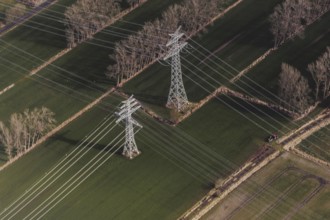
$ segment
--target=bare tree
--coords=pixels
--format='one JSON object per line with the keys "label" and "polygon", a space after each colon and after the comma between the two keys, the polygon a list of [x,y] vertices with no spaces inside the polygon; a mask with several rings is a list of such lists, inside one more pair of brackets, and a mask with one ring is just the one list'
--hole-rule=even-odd
{"label": "bare tree", "polygon": [[323,91],[323,95],[322,99],[326,99],[330,94],[330,47],[327,47],[327,48],[326,52],[322,55],[314,62],[308,65],[308,70],[311,74],[314,80],[315,84],[315,98],[316,102],[318,100],[320,91]]}
{"label": "bare tree", "polygon": [[305,29],[305,27],[313,22],[324,13],[329,10],[330,6],[330,0],[286,0],[281,4],[276,6],[273,13],[269,18],[271,25],[271,31],[274,35],[275,47],[277,47],[285,42],[285,41],[303,33]]}
{"label": "bare tree", "polygon": [[0,141],[5,148],[5,150],[8,156],[9,160],[11,160],[13,158],[14,154],[14,141],[13,136],[10,131],[4,124],[3,122],[0,122]]}
{"label": "bare tree", "polygon": [[20,3],[21,1],[21,3],[29,6],[34,7],[38,6],[46,1],[47,0],[19,0]]}
{"label": "bare tree", "polygon": [[6,19],[5,17],[6,24],[12,23],[13,22],[17,19],[22,16],[26,13],[26,6],[18,3],[19,4],[16,4],[12,7],[6,10]]}
{"label": "bare tree", "polygon": [[176,4],[171,6],[162,14],[162,18],[145,24],[142,30],[135,35],[131,36],[127,39],[117,43],[115,47],[114,54],[109,56],[113,62],[107,69],[106,75],[110,78],[116,79],[119,84],[123,79],[132,77],[137,72],[143,69],[145,66],[158,59],[166,52],[167,48],[164,46],[169,39],[169,36],[163,34],[163,30],[171,31],[175,31],[180,24],[187,36],[191,35],[204,26],[217,14],[222,10],[221,5],[227,0],[211,0],[207,1],[203,0],[185,0],[180,4]]}
{"label": "bare tree", "polygon": [[8,157],[10,159],[14,157],[15,153],[19,155],[23,154],[26,150],[30,148],[33,144],[50,130],[53,128],[56,122],[54,118],[54,113],[47,108],[43,107],[41,108],[36,108],[32,110],[28,109],[24,110],[23,114],[17,113],[13,113],[10,118],[9,123],[9,127],[5,126],[3,122],[0,122],[0,142],[5,146]]}
{"label": "bare tree", "polygon": [[67,37],[68,47],[73,47],[82,42],[90,38],[98,31],[106,26],[113,18],[116,15],[121,11],[120,1],[112,0],[79,0],[67,9],[65,13],[66,36]]}
{"label": "bare tree", "polygon": [[287,64],[283,63],[282,66],[282,70],[280,74],[279,85],[279,96],[282,98],[281,105],[288,109],[299,113],[303,113],[309,106],[309,97],[310,89],[307,81],[301,74],[298,70],[291,66]]}

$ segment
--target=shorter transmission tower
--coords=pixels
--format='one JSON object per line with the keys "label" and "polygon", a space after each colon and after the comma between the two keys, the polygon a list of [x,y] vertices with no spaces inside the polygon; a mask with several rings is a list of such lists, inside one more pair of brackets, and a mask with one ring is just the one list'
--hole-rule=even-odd
{"label": "shorter transmission tower", "polygon": [[121,102],[123,103],[120,108],[120,111],[115,113],[119,118],[118,118],[116,122],[117,124],[122,121],[125,120],[125,143],[124,147],[123,152],[122,154],[126,157],[130,159],[132,159],[138,155],[140,154],[140,152],[137,147],[134,136],[134,125],[138,127],[142,128],[142,124],[141,126],[136,120],[132,118],[132,114],[141,107],[139,103],[131,96],[130,98],[125,101]]}
{"label": "shorter transmission tower", "polygon": [[169,108],[174,108],[178,111],[182,111],[187,107],[189,103],[185,90],[183,83],[180,56],[180,52],[187,44],[186,42],[180,43],[179,40],[184,34],[180,32],[181,26],[174,33],[169,35],[173,38],[165,45],[170,48],[167,55],[164,58],[164,60],[171,58],[171,82],[170,89],[166,106]]}

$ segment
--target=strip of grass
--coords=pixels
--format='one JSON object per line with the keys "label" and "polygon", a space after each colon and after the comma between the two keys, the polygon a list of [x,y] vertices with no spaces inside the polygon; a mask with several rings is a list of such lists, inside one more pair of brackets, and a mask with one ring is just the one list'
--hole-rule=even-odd
{"label": "strip of grass", "polygon": [[[272,13],[274,6],[283,1],[279,0],[263,1],[253,0],[245,0],[223,17],[207,28],[206,32],[193,39],[216,55],[230,64],[239,69],[243,69],[266,51],[273,46],[273,40],[269,30],[268,16]],[[182,60],[183,68],[183,73],[204,87],[208,92],[184,76],[184,83],[189,100],[193,102],[197,102],[206,96],[216,88],[224,84],[228,84],[228,80],[235,76],[238,73],[232,70],[228,73],[215,65],[212,61],[223,66],[225,66],[213,57],[201,64],[194,56],[196,56],[200,59],[205,59],[205,52],[199,48],[197,52],[193,49],[189,50],[193,55],[182,55],[188,62]],[[165,67],[157,63],[149,68],[124,86],[124,92],[133,94],[140,100],[151,106],[151,108],[164,117],[169,118],[171,113],[164,108],[168,95],[170,80],[170,67]],[[210,76],[214,78],[216,82],[206,76],[194,67],[190,66],[189,61],[200,68]],[[193,74],[191,70],[198,75],[208,82],[205,82]],[[192,46],[198,48],[193,42]],[[204,52],[202,56],[198,51]],[[224,49],[218,50],[221,46]],[[216,72],[210,68],[216,69]]]}
{"label": "strip of grass", "polygon": [[[330,32],[329,26],[330,18],[330,13],[328,12],[319,20],[307,28],[303,37],[301,38],[297,37],[292,41],[290,41],[285,44],[259,64],[256,66],[232,86],[232,88],[238,91],[251,94],[262,99],[272,100],[276,101],[273,97],[277,95],[278,87],[279,74],[281,70],[281,64],[284,62],[294,66],[299,69],[302,73],[309,81],[310,86],[313,88],[314,84],[310,74],[307,71],[307,65],[317,59],[317,57],[324,53],[327,46],[329,46]],[[246,76],[253,80],[260,85],[267,89],[270,93],[256,93],[252,88],[254,88],[258,91],[262,91],[257,87],[253,85],[251,89],[247,87],[246,84],[251,84]]]}

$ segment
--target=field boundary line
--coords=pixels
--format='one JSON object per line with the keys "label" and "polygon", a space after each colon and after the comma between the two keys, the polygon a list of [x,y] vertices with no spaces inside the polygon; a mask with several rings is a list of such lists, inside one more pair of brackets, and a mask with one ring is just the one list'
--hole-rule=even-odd
{"label": "field boundary line", "polygon": [[15,83],[14,83],[10,85],[5,88],[4,89],[0,91],[0,95],[1,95],[15,86]]}
{"label": "field boundary line", "polygon": [[80,110],[72,116],[63,122],[51,131],[41,138],[28,149],[23,153],[18,155],[11,160],[7,162],[2,166],[0,167],[0,171],[4,170],[6,168],[13,163],[34,149],[40,144],[46,141],[50,137],[54,135],[54,134],[58,132],[67,125],[76,119],[89,110],[101,101],[107,96],[111,94],[114,90],[115,92],[115,87],[113,87],[92,102],[90,103],[82,109]]}
{"label": "field boundary line", "polygon": [[330,124],[330,109],[327,109],[319,114],[318,116],[304,124],[293,132],[286,136],[281,138],[278,142],[278,143],[283,145],[283,149],[288,151],[294,148],[305,139],[317,131],[326,126]]}
{"label": "field boundary line", "polygon": [[28,76],[32,76],[34,75],[41,70],[55,61],[59,58],[66,54],[70,51],[72,50],[70,48],[66,48],[55,55],[53,56],[45,62],[39,66],[32,70],[31,70],[29,74],[24,77],[25,78],[30,77]]}
{"label": "field boundary line", "polygon": [[277,143],[282,144],[283,149],[287,151],[290,151],[303,158],[322,166],[330,167],[330,163],[324,160],[303,151],[297,148],[297,147],[302,141],[310,136],[319,130],[329,125],[330,123],[330,109],[326,109],[319,114],[313,119],[309,121],[297,129],[291,132],[287,135],[283,137],[280,138],[277,142]]}
{"label": "field boundary line", "polygon": [[292,152],[297,155],[305,159],[313,162],[319,165],[325,166],[329,168],[330,168],[330,163],[317,157],[313,156],[312,155],[302,151],[302,150],[299,149],[295,147],[295,148],[292,149]]}
{"label": "field boundary line", "polygon": [[239,74],[234,77],[230,80],[231,83],[235,83],[238,80],[244,75],[247,73],[254,67],[265,59],[273,52],[277,49],[273,47],[273,48],[268,49],[266,52],[256,59],[248,66],[246,68],[239,72]]}
{"label": "field boundary line", "polygon": [[189,111],[185,114],[177,119],[174,123],[176,125],[180,123],[187,118],[193,113],[209,102],[211,99],[222,94],[229,96],[238,98],[247,102],[258,105],[265,106],[276,111],[280,111],[294,118],[301,116],[287,109],[275,104],[269,103],[260,99],[243,94],[236,91],[232,90],[225,86],[220,86],[219,88],[214,91],[206,97],[197,103],[194,108]]}

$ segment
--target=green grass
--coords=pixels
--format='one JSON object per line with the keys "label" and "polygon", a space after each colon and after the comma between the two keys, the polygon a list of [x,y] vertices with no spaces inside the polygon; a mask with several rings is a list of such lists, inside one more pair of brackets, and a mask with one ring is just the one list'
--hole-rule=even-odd
{"label": "green grass", "polygon": [[[66,8],[55,4],[30,19],[23,24],[1,37],[2,40],[11,44],[29,53],[42,59],[46,60],[62,50],[66,47],[66,40],[64,34],[65,34],[64,30],[65,28],[63,23],[56,21],[64,18],[63,14]],[[34,62],[24,59],[20,56],[27,57],[27,55],[8,47],[3,43],[1,41],[1,57],[14,62],[18,65],[24,66],[27,70],[27,71],[21,71],[22,74],[27,74],[29,70],[30,70],[42,64],[42,61],[38,60],[34,60]],[[12,64],[6,64],[1,60],[1,67],[2,73],[0,77],[0,88],[2,89],[19,79],[23,76],[11,70],[16,67]],[[76,1],[74,0],[60,0],[56,3],[66,6],[70,5]],[[56,17],[56,19],[49,18],[51,16]],[[59,35],[55,35],[49,32],[53,32]]]}
{"label": "green grass", "polygon": [[[312,163],[303,160],[293,155],[286,153],[260,171],[248,181],[244,183],[208,213],[204,217],[205,220],[218,219],[225,219],[234,209],[242,204],[245,199],[250,198],[258,192],[257,196],[250,200],[250,202],[237,211],[235,213],[231,219],[247,219],[256,218],[258,214],[261,219],[279,219],[283,218],[308,195],[319,186],[318,180],[314,178],[302,178],[310,173],[323,178],[329,180],[329,173],[325,168],[321,168]],[[327,219],[329,216],[329,208],[330,204],[329,195],[330,189],[329,185],[325,185],[320,192],[296,213],[292,217],[292,219]],[[280,176],[276,176],[288,167],[293,165],[307,174],[293,170],[289,170]],[[259,192],[262,186],[266,187],[266,183],[272,180],[267,189]],[[268,212],[264,212],[265,209],[273,205],[275,208]],[[287,192],[283,198],[285,200],[279,201],[284,192]]]}
{"label": "green grass", "polygon": [[[38,57],[43,60],[47,60],[62,50],[66,48],[65,27],[62,22],[57,22],[64,18],[65,8],[55,4],[27,21],[1,38],[6,42],[12,44],[24,51]],[[114,43],[124,38],[116,37],[108,34],[100,33],[94,37],[108,42],[101,42],[95,39],[91,43],[102,45],[100,46],[91,45],[80,46],[56,64],[61,64],[67,69],[82,76],[87,72],[90,76],[101,77],[101,80],[106,81],[104,74],[107,66],[111,63],[108,55],[111,54]],[[27,70],[16,73],[11,69],[15,68],[15,64],[10,64],[0,61],[2,72],[0,79],[0,88],[4,88],[17,80],[34,68],[42,64],[43,61],[29,56],[0,42],[2,58],[14,61],[16,65],[24,66]],[[182,0],[172,0],[170,1],[153,1],[147,2],[141,7],[135,10],[123,19],[128,21],[132,21],[143,24],[144,22],[152,20],[160,16],[162,10],[173,4]],[[119,28],[127,29],[135,31],[141,28],[140,26],[119,22],[115,25]],[[66,1],[62,0],[57,3],[67,6],[75,2],[75,0]],[[118,31],[118,29],[114,29],[110,27],[105,30]],[[56,17],[56,19],[44,18],[51,16]],[[21,57],[30,58],[25,59]]]}
{"label": "green grass", "polygon": [[[277,95],[279,75],[280,74],[282,61],[289,64],[299,69],[302,73],[309,81],[311,87],[313,88],[314,84],[310,75],[307,71],[307,65],[317,59],[317,57],[324,53],[327,46],[329,46],[330,30],[328,27],[330,20],[330,13],[328,12],[319,20],[307,28],[303,37],[302,38],[298,37],[291,41],[287,42],[276,51],[255,67],[238,81],[232,88],[241,92],[253,95],[262,99],[273,101],[278,101],[273,97]],[[251,82],[245,77],[248,77],[269,91],[269,92],[258,93],[252,89],[253,88],[259,91],[263,91],[254,84],[250,89],[246,84],[251,84]]]}
{"label": "green grass", "polygon": [[[240,70],[243,69],[266,51],[273,46],[272,36],[269,32],[269,25],[267,19],[272,12],[276,4],[283,2],[279,0],[263,1],[253,0],[246,0],[226,14],[223,18],[219,19],[206,29],[205,33],[199,35],[193,39],[219,57]],[[185,86],[189,100],[193,102],[199,101],[221,85],[228,85],[228,81],[238,73],[226,67],[229,73],[212,63],[212,61],[223,66],[225,65],[213,57],[201,64],[194,56],[196,56],[200,59],[205,59],[205,52],[200,48],[196,51],[193,49],[188,50],[194,55],[187,55],[183,54],[184,59],[189,61],[182,60]],[[134,79],[125,85],[123,90],[127,93],[133,93],[138,99],[147,104],[158,113],[167,118],[170,116],[170,112],[164,109],[169,89],[170,79],[170,68],[157,63],[149,68]],[[206,76],[196,68],[191,66],[188,62],[192,63],[196,65],[210,76],[214,78],[216,82]],[[206,91],[185,76],[186,75],[191,78],[206,89]],[[195,74],[200,75],[203,79],[199,79]],[[194,43],[190,42],[192,46],[198,48]],[[224,46],[222,50],[217,49]],[[192,69],[195,73],[190,73]],[[202,55],[197,52],[202,52]]]}
{"label": "green grass", "polygon": [[304,140],[299,144],[299,148],[304,151],[312,155],[320,158],[327,161],[330,161],[330,139],[329,132],[330,126],[326,126],[313,134],[313,135]]}
{"label": "green grass", "polygon": [[[91,219],[175,219],[200,198],[213,183],[216,178],[224,178],[254,154],[261,145],[267,133],[258,128],[252,123],[217,100],[213,100],[177,128],[163,125],[141,113],[135,116],[144,127],[137,135],[137,143],[143,154],[131,161],[123,159],[120,155],[116,155],[68,197],[46,216],[51,219],[55,218],[68,219],[76,218]],[[5,207],[27,189],[30,185],[41,177],[62,158],[100,121],[107,115],[108,111],[104,109],[105,105],[117,106],[119,100],[115,97],[111,96],[101,104],[62,130],[52,138],[5,170],[0,173],[0,185],[1,207]],[[41,195],[16,217],[21,218],[30,210],[42,201],[69,178],[106,144],[110,141],[113,135],[109,135],[101,142],[64,176],[57,181],[54,186]],[[230,103],[237,110],[253,120],[257,120],[251,114]],[[124,128],[119,127],[114,133],[117,133]]]}
{"label": "green grass", "polygon": [[[45,106],[52,110],[56,114],[56,118],[59,123],[68,118],[88,103],[92,102],[95,98],[99,96],[112,86],[111,81],[106,79],[105,74],[105,70],[110,61],[109,56],[113,49],[87,44],[81,44],[70,52],[52,64],[64,68],[61,70],[52,66],[48,66],[30,79],[21,80],[16,84],[14,88],[5,93],[0,96],[0,103],[1,121],[6,121],[12,113],[22,111],[26,108]],[[167,1],[156,0],[147,2],[141,7],[133,11],[123,19],[129,21],[133,21],[143,23],[149,19],[153,19],[160,15],[163,10],[179,0]],[[9,53],[2,51],[1,54],[16,56],[8,59],[18,61],[12,66],[4,61],[0,66],[3,71],[2,77],[6,77],[6,73],[22,77],[26,74],[29,67],[35,65],[38,61],[30,57],[24,56],[18,59],[17,50],[12,49]],[[10,36],[19,31],[30,36],[31,32],[41,38],[31,39],[34,43],[28,45],[34,48],[36,54],[40,57],[40,52],[52,55],[48,47],[37,48],[34,44],[41,46],[43,41],[53,45],[53,42],[48,41],[49,37],[41,32],[40,36],[32,30],[21,27],[14,30],[16,32],[10,32],[4,36],[13,40],[9,41],[16,46],[28,52],[29,48],[21,46],[19,41],[16,41],[17,36]],[[98,33],[95,38],[109,41],[108,46],[115,42],[120,40],[120,38],[107,35],[103,33]],[[141,27],[119,22],[115,26],[123,28],[135,30]],[[71,75],[63,70],[71,71]],[[54,46],[57,44],[55,40]],[[94,42],[97,40],[90,40]],[[110,26],[107,30],[111,29]]]}

